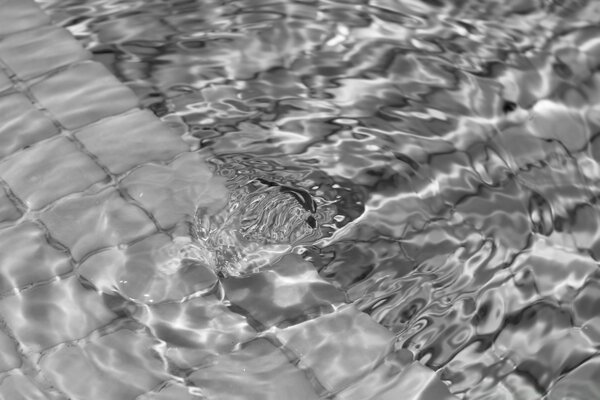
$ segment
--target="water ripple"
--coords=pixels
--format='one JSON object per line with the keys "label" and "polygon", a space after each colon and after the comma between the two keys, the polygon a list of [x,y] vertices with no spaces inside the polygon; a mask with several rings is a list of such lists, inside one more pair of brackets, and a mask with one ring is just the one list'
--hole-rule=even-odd
{"label": "water ripple", "polygon": [[[597,281],[600,167],[598,163],[600,32],[600,4],[586,0],[470,1],[270,1],[85,1],[42,0],[43,5],[141,98],[144,105],[160,116],[209,161],[215,173],[225,179],[230,198],[220,209],[197,209],[195,224],[204,266],[222,275],[251,275],[291,252],[301,255],[318,269],[320,276],[344,291],[348,299],[396,335],[397,346],[411,350],[421,362],[438,371],[460,399],[600,398],[597,376],[600,323],[594,311],[600,297]],[[202,340],[216,341],[215,352],[228,350],[220,321],[208,324],[206,340],[194,332],[198,326],[183,317],[195,307],[190,303],[165,314],[148,308],[140,318],[158,338],[170,344],[170,358],[186,366],[185,346],[200,347],[188,358],[203,357]],[[188,286],[174,287],[157,285],[156,294],[187,292]],[[243,337],[246,333],[234,323],[230,335]]]}

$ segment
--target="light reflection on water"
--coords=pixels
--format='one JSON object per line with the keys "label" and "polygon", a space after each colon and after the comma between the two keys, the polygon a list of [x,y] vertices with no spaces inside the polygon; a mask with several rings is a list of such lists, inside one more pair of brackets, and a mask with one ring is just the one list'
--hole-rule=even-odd
{"label": "light reflection on water", "polygon": [[[600,3],[592,1],[324,1],[45,1],[41,3],[142,99],[143,104],[155,112],[206,158],[223,177],[251,172],[237,183],[242,207],[249,197],[243,186],[257,177],[306,191],[326,211],[316,216],[321,232],[312,236],[292,223],[294,235],[313,238],[301,251],[322,277],[344,290],[350,300],[395,334],[398,346],[410,349],[426,365],[440,372],[454,393],[463,398],[477,399],[600,398],[597,380],[600,327],[595,309],[600,297],[597,272],[600,177],[598,133],[599,123]],[[200,325],[208,324],[214,333],[232,326],[230,342],[241,342],[248,333],[235,321],[220,321],[218,316],[176,319],[191,309],[151,313],[140,307],[138,317],[163,339],[184,346]],[[170,351],[182,368],[202,358],[202,351],[185,353],[176,345]],[[211,335],[217,352],[230,350],[225,338]],[[254,251],[250,245],[232,250],[244,256]]]}

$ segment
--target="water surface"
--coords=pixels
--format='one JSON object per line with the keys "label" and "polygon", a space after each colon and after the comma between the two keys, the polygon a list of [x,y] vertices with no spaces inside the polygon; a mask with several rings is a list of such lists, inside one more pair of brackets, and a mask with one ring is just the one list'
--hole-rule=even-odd
{"label": "water surface", "polygon": [[[44,0],[39,3],[141,98],[142,103],[169,124],[211,167],[234,194],[222,211],[200,209],[196,235],[205,235],[204,261],[224,276],[250,274],[280,256],[294,251],[317,268],[320,276],[344,291],[349,300],[395,334],[398,347],[410,349],[423,364],[437,371],[457,397],[464,399],[600,399],[598,347],[600,343],[598,243],[600,176],[598,131],[600,127],[600,3],[586,0],[518,1],[353,0],[341,1],[84,1]],[[163,325],[176,324],[166,312]]]}

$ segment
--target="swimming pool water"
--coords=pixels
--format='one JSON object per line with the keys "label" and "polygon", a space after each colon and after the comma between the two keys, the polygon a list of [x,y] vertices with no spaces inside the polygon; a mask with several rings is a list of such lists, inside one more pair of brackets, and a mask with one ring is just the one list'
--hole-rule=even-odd
{"label": "swimming pool water", "polygon": [[[78,371],[56,372],[82,351],[108,377],[120,365],[132,365],[126,376],[141,379],[129,399],[165,381],[177,389],[173,398],[281,398],[268,377],[280,370],[298,398],[388,398],[376,393],[400,375],[399,360],[384,358],[389,334],[394,348],[409,350],[420,363],[437,374],[454,396],[463,399],[600,399],[598,345],[600,341],[598,243],[600,177],[598,135],[599,126],[600,3],[589,1],[142,1],[42,1],[38,3],[137,95],[143,105],[162,119],[193,151],[162,164],[138,165],[134,156],[151,150],[119,139],[119,132],[106,127],[81,137],[86,148],[96,147],[110,160],[110,146],[128,146],[133,157],[108,164],[120,187],[154,217],[152,223],[165,231],[120,247],[98,234],[84,242],[61,230],[75,202],[84,223],[137,228],[138,234],[150,228],[113,191],[98,192],[93,199],[67,198],[41,214],[41,220],[69,243],[78,271],[59,292],[43,285],[30,291],[31,302],[66,299],[85,305],[89,296],[101,296],[111,313],[98,317],[108,325],[81,345],[54,350],[61,357],[43,356],[42,370],[53,379],[76,376]],[[276,348],[291,348],[312,385],[305,386]],[[360,381],[349,395],[349,384],[384,365],[387,379]],[[49,186],[33,206],[47,204],[60,194]],[[90,255],[86,244],[105,239],[105,250]],[[154,149],[161,149],[161,129],[150,128]],[[41,235],[32,226],[6,235]],[[340,349],[354,349],[351,361],[338,360]],[[61,343],[60,334],[51,332],[48,344]],[[62,257],[53,256],[60,276]],[[333,317],[341,309],[341,323]],[[129,126],[140,129],[135,118]]]}

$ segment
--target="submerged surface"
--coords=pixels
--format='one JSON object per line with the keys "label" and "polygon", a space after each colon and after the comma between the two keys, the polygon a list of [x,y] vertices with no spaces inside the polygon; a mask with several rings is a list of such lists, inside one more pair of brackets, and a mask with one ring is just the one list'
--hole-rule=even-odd
{"label": "submerged surface", "polygon": [[[164,272],[184,275],[138,289],[135,261],[120,282],[124,291],[138,306],[125,311],[166,343],[178,343],[168,353],[181,366],[205,356],[206,350],[182,351],[190,341],[223,338],[193,336],[201,324],[230,331],[234,343],[247,335],[239,321],[219,319],[220,301],[211,315],[194,315],[193,299],[184,307],[146,308],[148,292],[158,300],[182,298],[192,280],[206,286],[206,291],[217,290],[214,281],[198,267],[173,272],[169,263],[177,257],[217,270],[222,275],[249,275],[284,255],[295,252],[317,268],[320,276],[344,291],[348,299],[395,335],[397,346],[411,350],[422,363],[437,371],[457,397],[467,399],[600,399],[598,378],[600,333],[599,237],[600,149],[598,139],[600,124],[600,3],[592,1],[272,1],[43,1],[39,2],[142,99],[143,103],[192,145],[234,195],[217,208],[218,194],[201,193],[196,233],[204,245],[169,247],[159,239],[116,251],[115,259],[134,260],[144,256],[164,265]],[[264,320],[265,326],[294,324],[290,321]],[[194,170],[191,162],[182,161],[180,171]],[[269,301],[267,289],[254,301]],[[229,347],[225,340],[208,351]]]}

